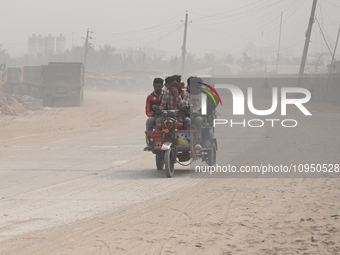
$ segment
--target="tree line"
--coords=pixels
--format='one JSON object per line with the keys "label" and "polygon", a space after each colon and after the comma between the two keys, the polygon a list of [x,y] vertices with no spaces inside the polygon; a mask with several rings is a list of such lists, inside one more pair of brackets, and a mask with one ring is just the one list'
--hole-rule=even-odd
{"label": "tree line", "polygon": [[[131,50],[131,52],[119,53],[110,44],[106,44],[95,49],[89,48],[87,57],[86,70],[90,72],[94,72],[99,74],[116,75],[121,72],[129,70],[140,71],[144,71],[159,70],[165,73],[172,74],[180,72],[182,60],[180,56],[172,56],[166,60],[163,56],[151,55],[146,54],[143,50]],[[228,68],[228,65],[239,65],[239,74],[263,74],[266,70],[266,65],[276,65],[276,58],[267,60],[263,59],[255,59],[243,52],[240,57],[230,54],[224,54],[204,53],[201,58],[191,53],[186,54],[185,67],[186,73],[194,73],[199,70],[207,69],[217,67],[224,67]],[[0,44],[0,64],[6,64],[6,66],[19,66],[17,67],[28,66],[43,65],[49,62],[84,62],[85,46],[75,46],[62,52],[46,52],[38,53],[34,56],[25,55],[21,57],[12,58],[6,49]],[[300,62],[300,58],[285,57],[281,55],[280,64],[293,65],[298,65]]]}

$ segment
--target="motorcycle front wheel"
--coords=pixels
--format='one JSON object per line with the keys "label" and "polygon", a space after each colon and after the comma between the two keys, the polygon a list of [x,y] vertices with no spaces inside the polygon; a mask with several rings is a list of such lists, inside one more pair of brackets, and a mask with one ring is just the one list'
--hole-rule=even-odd
{"label": "motorcycle front wheel", "polygon": [[164,159],[163,155],[164,155],[162,151],[161,152],[157,152],[155,157],[156,159],[156,164],[157,170],[163,170],[164,164]]}

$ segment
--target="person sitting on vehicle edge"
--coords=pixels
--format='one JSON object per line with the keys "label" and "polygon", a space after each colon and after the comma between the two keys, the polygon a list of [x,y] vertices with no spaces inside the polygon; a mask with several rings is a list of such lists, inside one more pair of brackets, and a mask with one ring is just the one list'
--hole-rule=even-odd
{"label": "person sitting on vehicle edge", "polygon": [[[162,102],[159,107],[159,114],[161,110],[178,110],[183,107],[188,105],[189,99],[189,93],[181,89],[185,88],[184,87],[184,84],[177,81],[180,81],[181,76],[177,75],[175,75],[171,77],[170,81],[171,85],[168,90],[166,90],[163,96],[162,101]],[[185,117],[182,111],[178,113],[178,120],[183,123],[183,127],[188,130],[190,127],[190,118],[186,116]],[[156,119],[156,125],[161,124],[164,118],[160,117]],[[157,130],[161,130],[161,128],[157,126]]]}
{"label": "person sitting on vehicle edge", "polygon": [[[155,107],[160,105],[163,95],[163,79],[161,78],[154,78],[153,83],[154,91],[150,94],[148,96],[146,100],[146,104],[145,109],[146,115],[149,117],[146,122],[146,131],[153,131],[153,129],[156,125],[156,121],[157,115],[155,111]],[[150,150],[150,143],[149,138],[150,140],[150,134],[146,134],[146,141],[147,145],[144,149],[144,151]]]}
{"label": "person sitting on vehicle edge", "polygon": [[218,105],[219,101],[216,95],[208,88],[203,88],[208,91],[213,95],[214,99],[213,99],[204,91],[200,89],[204,86],[201,78],[191,76],[187,80],[188,91],[190,95],[189,103],[190,101],[190,112],[191,118],[194,123],[197,130],[198,140],[197,144],[195,145],[195,149],[198,150],[202,149],[202,129],[203,117],[201,114],[201,105],[202,93],[207,94],[207,113],[206,117],[208,123],[212,123],[215,113],[215,109]]}

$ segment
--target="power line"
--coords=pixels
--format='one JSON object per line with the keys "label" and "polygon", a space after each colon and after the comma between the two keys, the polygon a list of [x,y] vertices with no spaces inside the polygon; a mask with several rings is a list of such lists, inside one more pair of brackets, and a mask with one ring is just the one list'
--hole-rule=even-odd
{"label": "power line", "polygon": [[315,20],[316,20],[322,35],[327,47],[330,54],[332,55],[332,53],[329,46],[327,41],[324,35],[323,30],[321,27],[319,22],[318,19],[315,18]]}
{"label": "power line", "polygon": [[[166,21],[154,26],[148,28],[132,31],[121,33],[107,33],[105,34],[114,36],[130,34],[135,34],[143,32],[154,29],[155,28],[157,28],[163,25],[168,23],[168,22],[173,20],[177,18],[183,14],[180,14]],[[103,31],[102,33],[104,33]]]}
{"label": "power line", "polygon": [[[160,44],[159,42],[162,41],[172,34],[173,34],[178,31],[183,27],[183,24],[178,24],[170,30],[167,30],[165,34],[161,34],[159,33],[153,35],[153,37],[143,36],[143,38],[146,38],[150,40],[151,41],[140,40],[142,39],[124,38],[119,38],[121,37],[115,38],[117,40],[100,40],[100,41],[108,43],[116,43],[121,44],[126,46],[126,43],[122,43],[119,41],[128,42],[134,42],[152,45],[156,45],[159,46]],[[160,38],[161,39],[157,39],[158,43],[155,42],[154,37]],[[170,47],[174,45],[166,45],[162,44],[163,46]],[[97,39],[99,38],[94,38]]]}

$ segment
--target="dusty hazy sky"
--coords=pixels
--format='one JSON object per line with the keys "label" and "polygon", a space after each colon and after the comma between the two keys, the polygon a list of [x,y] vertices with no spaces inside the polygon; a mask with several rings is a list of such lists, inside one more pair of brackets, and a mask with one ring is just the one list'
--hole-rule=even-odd
{"label": "dusty hazy sky", "polygon": [[[167,56],[180,55],[183,41],[183,22],[186,10],[188,10],[189,20],[187,46],[187,51],[193,53],[197,56],[205,52],[210,53],[218,51],[222,54],[240,54],[249,43],[262,47],[271,47],[273,52],[277,50],[279,38],[280,15],[283,11],[283,18],[281,48],[282,53],[300,56],[302,49],[312,4],[312,0],[166,0],[130,0],[120,1],[96,0],[18,0],[6,1],[2,0],[1,5],[1,17],[2,21],[0,43],[12,55],[18,56],[28,51],[28,37],[33,34],[45,36],[50,33],[55,36],[61,34],[66,35],[67,47],[83,44],[87,27],[93,31],[91,42],[96,48],[107,43],[118,49],[130,47],[137,49],[149,45],[157,49],[167,51]],[[340,22],[340,0],[318,0],[316,16],[327,38],[330,47],[333,51]],[[317,52],[328,52],[316,21],[313,27],[312,43],[310,47],[310,54]]]}

